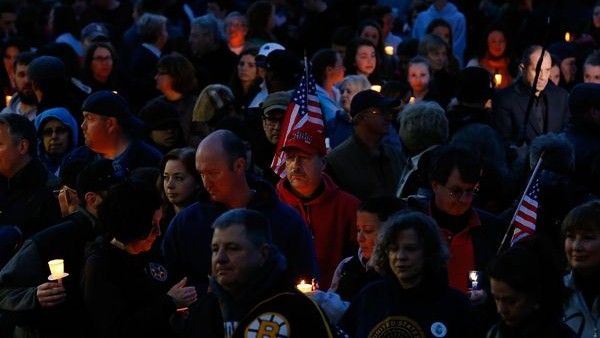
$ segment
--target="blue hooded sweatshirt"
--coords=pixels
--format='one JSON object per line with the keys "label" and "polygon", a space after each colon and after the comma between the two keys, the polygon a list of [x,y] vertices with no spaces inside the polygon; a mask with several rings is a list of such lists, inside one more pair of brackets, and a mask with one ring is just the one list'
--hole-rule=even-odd
{"label": "blue hooded sweatshirt", "polygon": [[[79,144],[79,127],[75,119],[66,108],[59,107],[46,110],[35,118],[34,123],[38,137],[38,150],[39,158],[46,166],[51,173],[58,177],[62,161],[65,155],[67,154]],[[71,130],[71,141],[69,147],[63,156],[63,158],[58,159],[50,158],[46,153],[44,148],[42,136],[41,137],[42,128],[49,119],[55,119],[60,121]]]}

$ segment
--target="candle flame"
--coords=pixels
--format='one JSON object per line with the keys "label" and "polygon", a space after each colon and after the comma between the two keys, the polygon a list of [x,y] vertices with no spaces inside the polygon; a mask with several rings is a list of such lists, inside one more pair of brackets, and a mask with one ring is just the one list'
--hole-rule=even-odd
{"label": "candle flame", "polygon": [[476,271],[471,271],[469,274],[469,279],[472,281],[477,281],[479,277],[479,273]]}
{"label": "candle flame", "polygon": [[385,53],[390,56],[394,55],[394,47],[392,46],[386,46],[384,49]]}
{"label": "candle flame", "polygon": [[494,75],[494,79],[496,86],[500,85],[502,81],[502,74],[498,73],[495,73]]}
{"label": "candle flame", "polygon": [[382,88],[382,86],[380,85],[372,85],[371,88],[371,90],[373,90],[377,92],[381,92]]}
{"label": "candle flame", "polygon": [[417,99],[413,96],[412,95],[409,99],[408,103],[410,104],[414,104],[416,100]]}
{"label": "candle flame", "polygon": [[571,36],[570,32],[566,32],[565,35],[564,39],[565,39],[566,42],[570,42],[571,40]]}

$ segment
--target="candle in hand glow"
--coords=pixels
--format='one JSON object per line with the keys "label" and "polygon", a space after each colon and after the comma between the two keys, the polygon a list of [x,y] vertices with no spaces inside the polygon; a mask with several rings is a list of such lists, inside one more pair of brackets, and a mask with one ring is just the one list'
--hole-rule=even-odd
{"label": "candle in hand glow", "polygon": [[296,285],[297,289],[301,291],[303,293],[308,293],[312,291],[312,285],[305,282],[305,280],[301,280],[301,282],[300,283]]}
{"label": "candle in hand glow", "polygon": [[377,92],[381,92],[382,87],[380,86],[382,85],[372,85],[370,89],[375,91]]}
{"label": "candle in hand glow", "polygon": [[468,275],[470,284],[470,289],[473,290],[477,290],[479,285],[479,281],[480,272],[478,271],[470,271]]}
{"label": "candle in hand glow", "polygon": [[494,74],[494,77],[495,85],[498,86],[501,84],[502,80],[502,74],[501,74],[497,72],[497,73]]}
{"label": "candle in hand glow", "polygon": [[409,99],[408,103],[410,104],[414,104],[416,100],[417,99],[413,96],[412,95]]}
{"label": "candle in hand glow", "polygon": [[390,56],[394,55],[394,47],[392,46],[386,46],[384,49],[385,53]]}
{"label": "candle in hand glow", "polygon": [[564,39],[565,39],[566,42],[570,42],[571,40],[571,36],[570,32],[566,32],[565,35]]}
{"label": "candle in hand glow", "polygon": [[49,277],[50,280],[58,280],[68,276],[68,275],[69,274],[64,272],[64,260],[62,259],[53,259],[55,260],[50,260],[48,263],[50,270],[51,274]]}
{"label": "candle in hand glow", "polygon": [[6,95],[5,98],[5,105],[8,106],[9,106],[9,104],[12,98],[12,96],[8,95]]}

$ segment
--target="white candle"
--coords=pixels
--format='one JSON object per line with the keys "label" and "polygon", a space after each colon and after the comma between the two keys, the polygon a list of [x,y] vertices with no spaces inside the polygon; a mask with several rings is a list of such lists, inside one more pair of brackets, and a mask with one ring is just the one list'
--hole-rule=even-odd
{"label": "white candle", "polygon": [[473,271],[475,270],[471,271],[470,271],[468,275],[471,289],[474,290],[478,289],[478,285],[479,283],[478,278],[479,280],[480,272],[478,271]]}
{"label": "white candle", "polygon": [[394,47],[392,46],[386,46],[384,49],[385,53],[390,56],[394,55]]}
{"label": "white candle", "polygon": [[500,85],[502,81],[502,74],[498,73],[495,73],[494,75],[494,79],[496,86]]}
{"label": "white candle", "polygon": [[296,285],[297,289],[299,290],[303,293],[308,293],[312,292],[312,285],[305,282],[305,280],[301,280],[301,282],[300,283]]}
{"label": "white candle", "polygon": [[51,272],[51,277],[58,279],[62,278],[64,274],[64,260],[62,259],[55,259],[48,262],[49,267]]}
{"label": "white candle", "polygon": [[371,90],[373,90],[377,92],[381,92],[382,86],[380,85],[372,85],[371,88]]}

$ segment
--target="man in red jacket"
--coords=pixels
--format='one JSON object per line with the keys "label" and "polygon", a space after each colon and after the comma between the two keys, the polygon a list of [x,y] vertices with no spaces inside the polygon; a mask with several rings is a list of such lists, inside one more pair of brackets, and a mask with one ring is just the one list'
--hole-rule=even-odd
{"label": "man in red jacket", "polygon": [[332,179],[323,172],[325,162],[323,158],[326,152],[323,135],[300,130],[291,132],[283,148],[286,156],[286,170],[287,176],[277,184],[277,191],[281,200],[296,209],[310,228],[314,241],[320,273],[320,287],[326,291],[329,287],[333,274],[339,262],[345,257],[354,253],[356,245],[355,241],[356,227],[356,213],[359,201],[356,197],[339,189]]}

